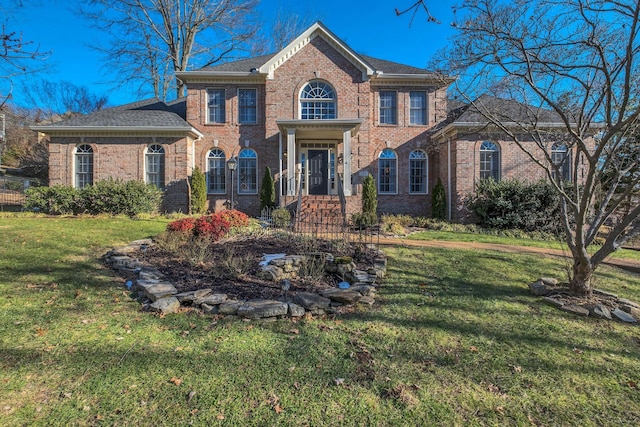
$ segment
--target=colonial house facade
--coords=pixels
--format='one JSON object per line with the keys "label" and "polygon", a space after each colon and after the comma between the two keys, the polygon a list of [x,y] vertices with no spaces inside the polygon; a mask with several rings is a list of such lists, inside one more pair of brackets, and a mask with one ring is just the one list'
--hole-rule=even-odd
{"label": "colonial house facade", "polygon": [[[462,220],[464,197],[473,191],[477,179],[514,177],[536,179],[544,174],[516,145],[497,136],[478,131],[483,119],[465,106],[453,107],[445,94],[453,79],[425,70],[358,54],[318,21],[277,54],[252,58],[176,74],[188,87],[187,97],[168,103],[153,99],[117,107],[33,129],[49,136],[49,183],[82,187],[103,179],[141,180],[165,189],[164,211],[188,211],[188,180],[196,166],[207,174],[208,210],[218,211],[232,206],[255,216],[260,210],[259,192],[264,169],[269,167],[274,177],[280,206],[292,206],[299,200],[341,200],[348,213],[360,211],[362,180],[371,173],[377,184],[379,213],[431,214],[431,191],[439,179],[446,188],[449,219]],[[559,161],[569,156],[565,145],[557,147]],[[560,173],[572,174],[569,161]]]}

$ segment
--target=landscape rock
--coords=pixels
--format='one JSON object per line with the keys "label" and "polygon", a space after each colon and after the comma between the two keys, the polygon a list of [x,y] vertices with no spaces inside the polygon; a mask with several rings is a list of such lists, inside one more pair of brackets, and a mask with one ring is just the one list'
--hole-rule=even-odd
{"label": "landscape rock", "polygon": [[622,304],[619,308],[623,311],[632,315],[635,319],[640,319],[640,308],[638,308],[634,306],[626,304]]}
{"label": "landscape rock", "polygon": [[364,296],[371,296],[375,294],[376,288],[373,286],[367,284],[357,283],[355,284],[349,288],[353,291],[358,292]]}
{"label": "landscape rock", "polygon": [[619,320],[626,323],[637,323],[637,321],[633,316],[618,308],[617,308],[612,311],[612,313],[613,317],[617,318]]}
{"label": "landscape rock", "polygon": [[346,289],[333,288],[329,289],[321,290],[320,294],[325,297],[337,302],[347,304],[352,304],[358,302],[362,298],[362,294],[351,289]]}
{"label": "landscape rock", "polygon": [[177,290],[171,283],[167,282],[161,282],[153,283],[156,281],[144,281],[138,280],[137,284],[138,288],[142,290],[143,294],[153,302],[157,301],[159,299],[169,296],[173,296],[177,294]]}
{"label": "landscape rock", "polygon": [[539,280],[531,283],[527,286],[529,286],[530,292],[532,295],[539,296],[545,296],[550,294],[553,290],[546,284],[541,280]]}
{"label": "landscape rock", "polygon": [[610,311],[607,307],[602,304],[598,304],[591,310],[591,314],[597,317],[604,318],[611,320],[612,316]]}
{"label": "landscape rock", "polygon": [[612,299],[617,299],[618,297],[617,295],[609,292],[597,289],[593,289],[593,294],[595,294],[599,295],[614,298]]}
{"label": "landscape rock", "polygon": [[181,303],[185,303],[192,304],[197,300],[202,298],[209,294],[212,291],[209,289],[200,289],[198,290],[185,292],[174,295]]}
{"label": "landscape rock", "polygon": [[256,274],[260,279],[270,281],[278,281],[284,277],[284,270],[281,268],[271,264],[262,267],[258,270]]}
{"label": "landscape rock", "polygon": [[244,303],[243,301],[228,300],[223,303],[221,303],[218,307],[218,313],[224,315],[236,315],[238,310]]}
{"label": "landscape rock", "polygon": [[151,279],[152,280],[157,280],[162,279],[163,275],[160,271],[154,268],[146,266],[143,266],[139,272],[139,279],[147,280]]}
{"label": "landscape rock", "polygon": [[559,283],[557,279],[549,277],[542,277],[538,280],[548,286],[555,286]]}
{"label": "landscape rock", "polygon": [[285,316],[288,311],[288,304],[284,302],[269,300],[252,300],[246,302],[237,309],[237,316],[252,319],[266,318],[281,316]]}
{"label": "landscape rock", "polygon": [[636,302],[623,298],[618,298],[617,302],[622,305],[626,305],[634,307],[640,309],[640,304],[636,303]]}
{"label": "landscape rock", "polygon": [[585,317],[589,315],[589,311],[587,308],[573,304],[567,304],[569,305],[564,305],[560,307],[560,310],[573,314],[580,316],[585,316]]}
{"label": "landscape rock", "polygon": [[219,305],[227,300],[227,295],[225,294],[209,294],[201,298],[199,298],[194,301],[194,305],[206,304],[209,305]]}
{"label": "landscape rock", "polygon": [[200,305],[200,306],[204,313],[205,314],[213,315],[218,314],[219,314],[219,306],[217,305],[209,305],[205,303],[204,303]]}
{"label": "landscape rock", "polygon": [[157,300],[149,306],[150,310],[155,312],[159,312],[165,314],[174,313],[178,311],[180,307],[180,303],[177,298],[171,296],[167,297],[161,298]]}
{"label": "landscape rock", "polygon": [[362,304],[373,305],[375,301],[373,297],[369,296],[363,296],[358,302]]}
{"label": "landscape rock", "polygon": [[565,303],[555,298],[549,296],[545,296],[543,299],[543,301],[550,305],[555,306],[553,307],[559,308],[563,306],[564,304]]}
{"label": "landscape rock", "polygon": [[305,315],[305,311],[304,307],[302,307],[296,304],[290,302],[289,304],[288,302],[288,312],[291,317],[301,317]]}
{"label": "landscape rock", "polygon": [[319,309],[325,309],[329,307],[331,300],[314,293],[304,292],[300,292],[293,298],[293,302],[303,307],[308,310],[313,311]]}

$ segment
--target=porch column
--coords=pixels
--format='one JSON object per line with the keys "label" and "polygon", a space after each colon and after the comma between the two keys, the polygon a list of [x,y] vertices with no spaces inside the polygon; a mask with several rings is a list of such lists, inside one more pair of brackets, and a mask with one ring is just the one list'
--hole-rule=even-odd
{"label": "porch column", "polygon": [[295,196],[296,186],[295,177],[296,179],[296,162],[295,139],[295,128],[287,128],[287,196]]}
{"label": "porch column", "polygon": [[351,129],[343,130],[343,188],[345,196],[352,196],[351,175]]}

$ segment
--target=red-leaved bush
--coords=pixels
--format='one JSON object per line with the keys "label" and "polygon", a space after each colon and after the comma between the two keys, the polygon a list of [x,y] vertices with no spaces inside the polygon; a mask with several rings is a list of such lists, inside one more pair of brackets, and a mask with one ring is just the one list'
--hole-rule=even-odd
{"label": "red-leaved bush", "polygon": [[172,222],[167,225],[167,231],[175,231],[185,233],[192,233],[195,227],[195,223],[196,219],[192,217],[187,217]]}
{"label": "red-leaved bush", "polygon": [[240,211],[234,209],[232,210],[225,210],[219,213],[220,216],[229,223],[231,227],[244,227],[249,225],[249,219],[248,215]]}
{"label": "red-leaved bush", "polygon": [[219,240],[226,235],[230,228],[230,223],[218,214],[213,214],[200,217],[195,220],[194,234],[197,236],[202,236],[210,238],[215,241]]}

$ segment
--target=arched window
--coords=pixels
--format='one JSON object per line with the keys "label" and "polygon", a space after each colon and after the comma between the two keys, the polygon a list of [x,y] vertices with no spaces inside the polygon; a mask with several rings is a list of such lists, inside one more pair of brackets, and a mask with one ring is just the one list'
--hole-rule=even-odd
{"label": "arched window", "polygon": [[336,96],[333,87],[327,83],[322,81],[310,81],[302,90],[300,96],[300,117],[305,120],[322,119],[336,119]]}
{"label": "arched window", "polygon": [[83,188],[93,184],[93,150],[91,146],[87,144],[82,144],[76,148],[75,155],[75,188]]}
{"label": "arched window", "polygon": [[146,171],[145,175],[146,183],[153,184],[160,189],[164,189],[165,163],[165,150],[160,144],[153,144],[147,148],[145,156],[145,163]]}
{"label": "arched window", "polygon": [[410,193],[419,194],[426,194],[428,186],[428,158],[426,153],[421,150],[413,150],[409,156],[409,177],[410,187],[409,189]]}
{"label": "arched window", "polygon": [[225,171],[226,159],[224,152],[219,149],[215,148],[208,152],[207,161],[208,159],[207,166],[208,193],[215,194],[224,194],[226,191]]}
{"label": "arched window", "polygon": [[257,155],[255,151],[251,149],[242,149],[238,156],[238,193],[251,194],[257,194]]}
{"label": "arched window", "polygon": [[566,182],[571,182],[571,154],[566,145],[562,143],[553,143],[551,151],[551,159],[553,164],[552,171],[552,178],[555,180],[561,179]]}
{"label": "arched window", "polygon": [[389,149],[385,149],[379,154],[378,167],[378,191],[382,194],[395,194],[397,191],[397,156],[394,150]]}
{"label": "arched window", "polygon": [[500,150],[498,145],[492,142],[484,141],[480,147],[480,179],[487,179],[491,178],[496,181],[500,181]]}

